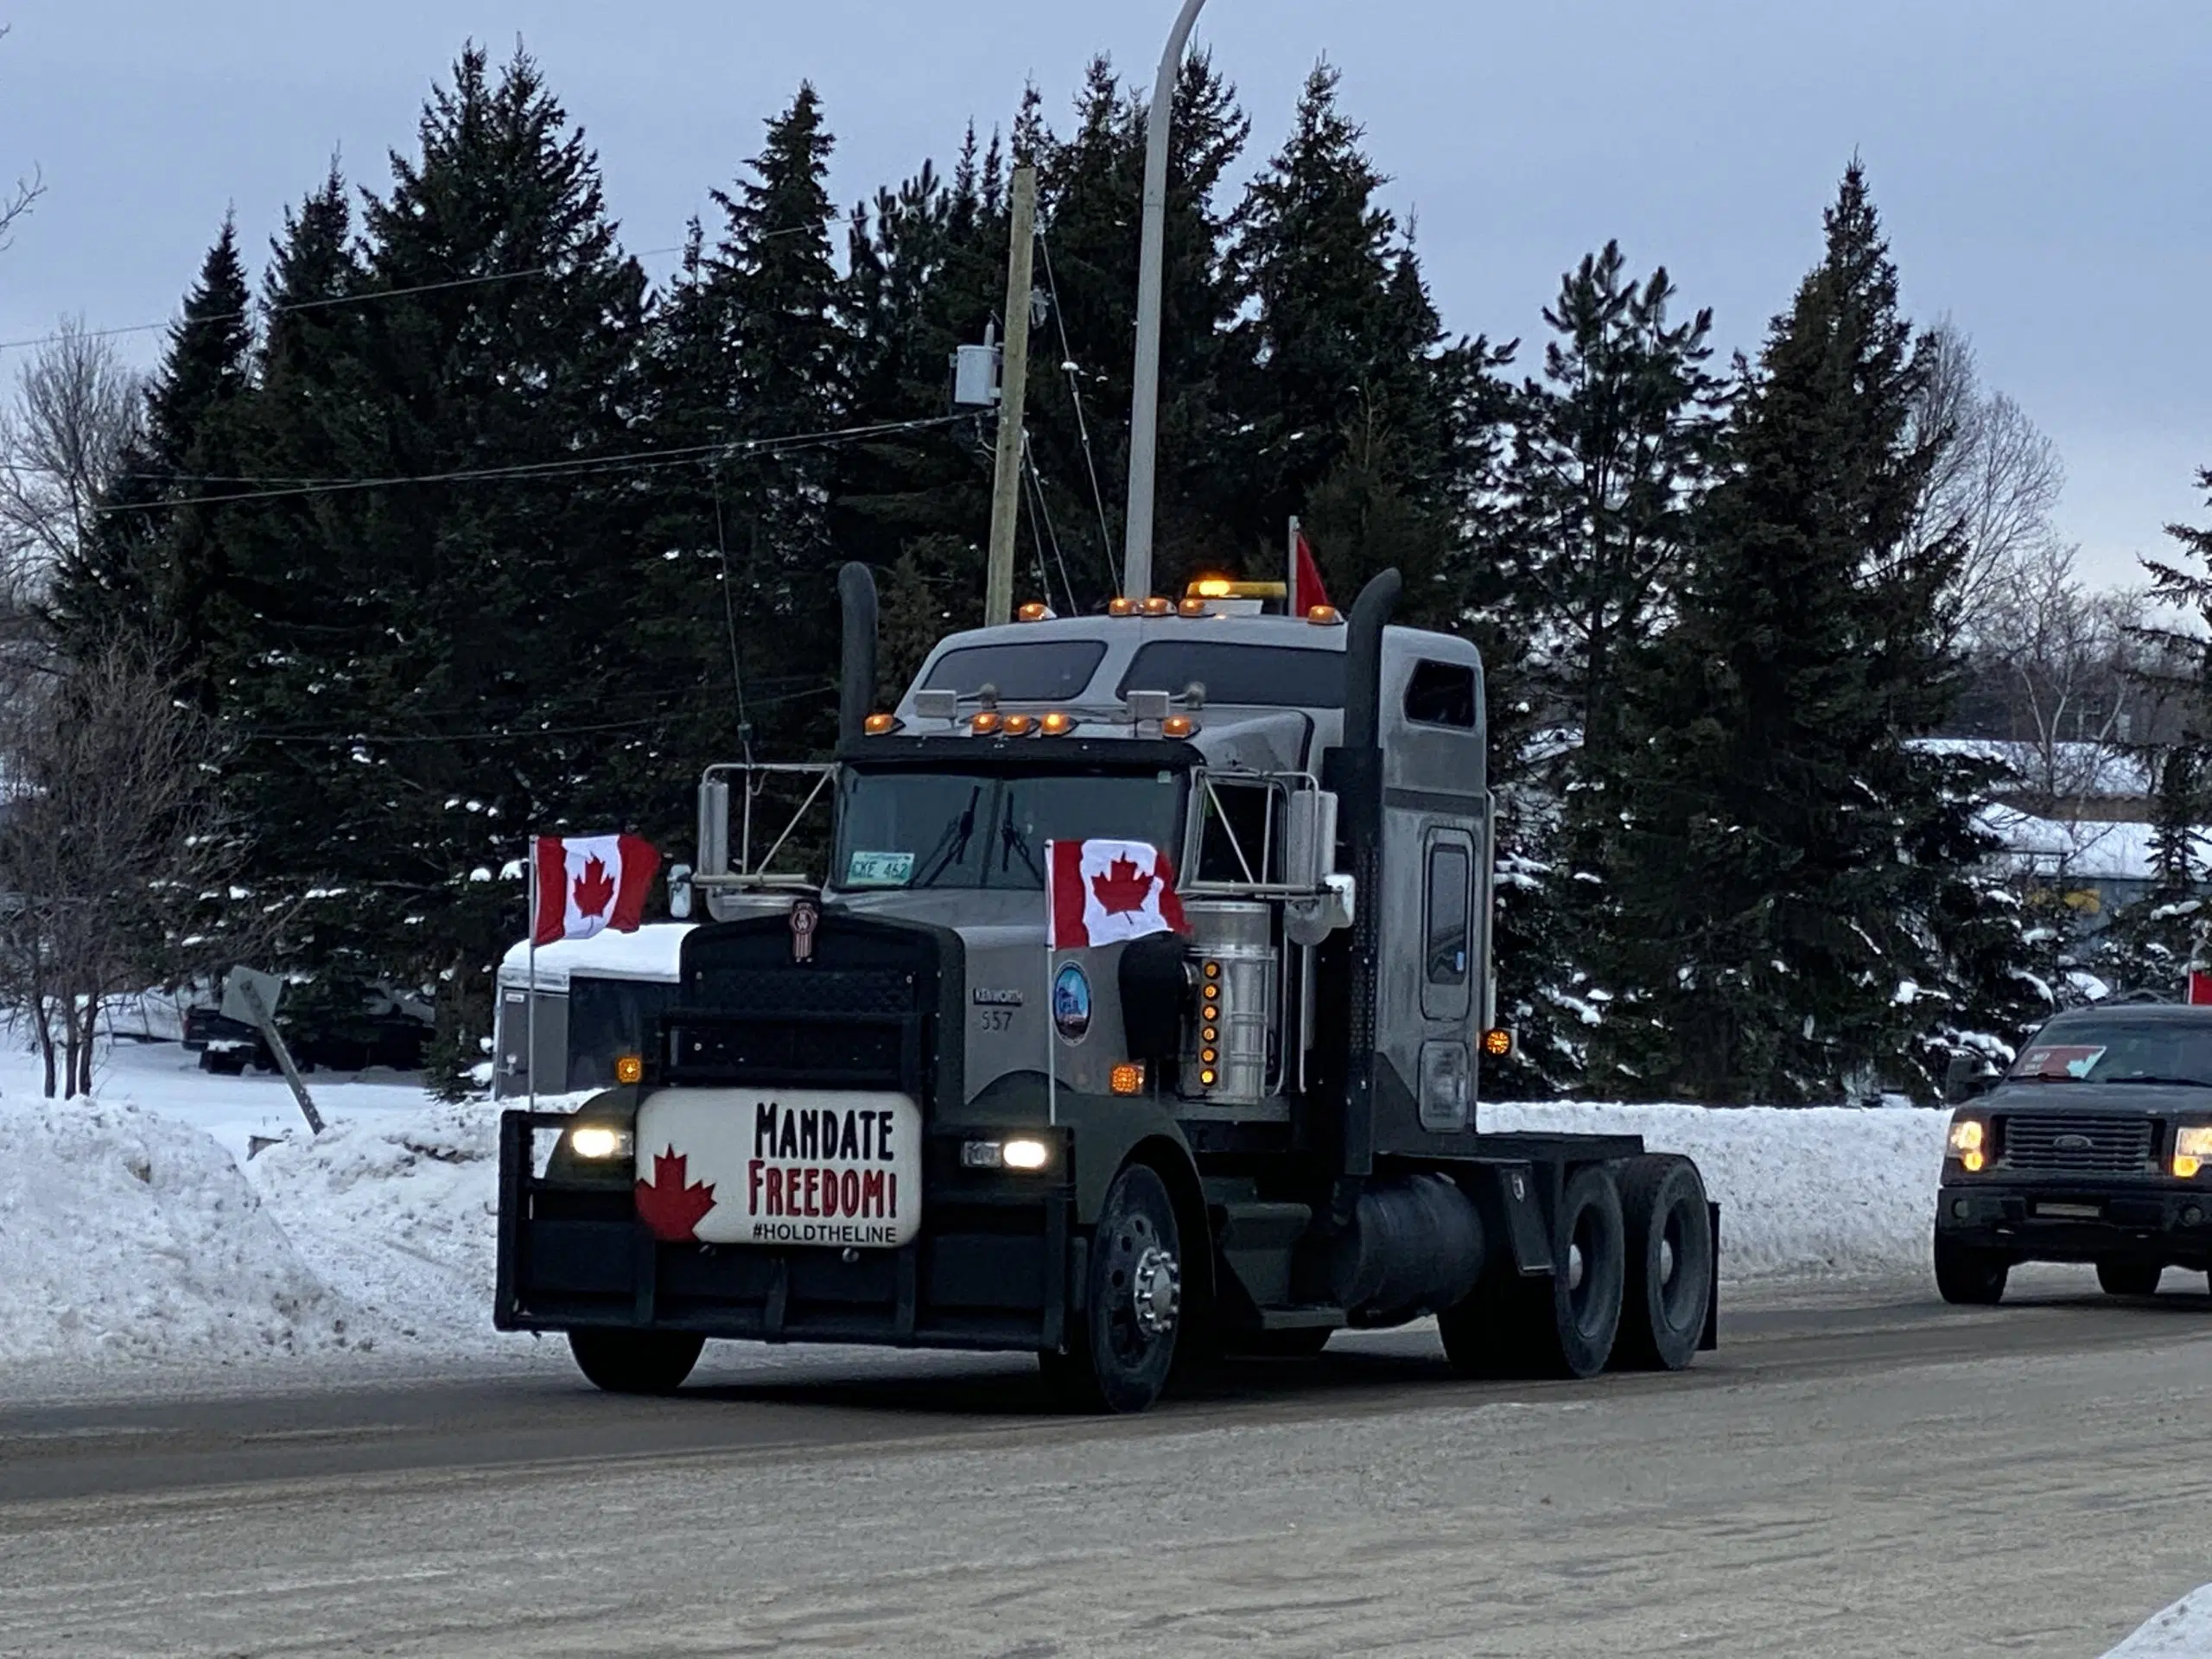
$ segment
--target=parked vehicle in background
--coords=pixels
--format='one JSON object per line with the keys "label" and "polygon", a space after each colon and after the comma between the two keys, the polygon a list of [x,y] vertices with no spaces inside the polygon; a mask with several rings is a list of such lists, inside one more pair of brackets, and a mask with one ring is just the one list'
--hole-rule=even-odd
{"label": "parked vehicle in background", "polygon": [[2056,1016],[2036,1034],[2009,1072],[1983,1096],[1959,1106],[1950,1125],[1934,1232],[1934,1262],[1941,1294],[1952,1303],[1992,1305],[2001,1300],[2012,1266],[2029,1261],[2094,1263],[2102,1288],[2113,1295],[2152,1295],[2169,1267],[2212,1274],[2212,1007],[2139,1004],[2073,1010]]}

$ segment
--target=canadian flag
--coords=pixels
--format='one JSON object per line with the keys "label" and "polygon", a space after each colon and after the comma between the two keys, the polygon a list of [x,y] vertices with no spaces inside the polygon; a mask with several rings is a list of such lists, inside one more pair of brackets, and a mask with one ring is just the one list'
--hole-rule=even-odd
{"label": "canadian flag", "polygon": [[645,894],[660,861],[657,849],[640,837],[621,835],[578,837],[537,837],[533,849],[536,889],[534,942],[546,945],[563,939],[590,938],[607,929],[628,933],[640,926]]}
{"label": "canadian flag", "polygon": [[1109,839],[1048,842],[1050,947],[1056,950],[1103,945],[1166,931],[1188,932],[1188,925],[1175,887],[1172,861],[1148,843]]}
{"label": "canadian flag", "polygon": [[1294,590],[1290,614],[1304,618],[1313,607],[1328,606],[1329,600],[1309,541],[1301,527],[1295,534]]}

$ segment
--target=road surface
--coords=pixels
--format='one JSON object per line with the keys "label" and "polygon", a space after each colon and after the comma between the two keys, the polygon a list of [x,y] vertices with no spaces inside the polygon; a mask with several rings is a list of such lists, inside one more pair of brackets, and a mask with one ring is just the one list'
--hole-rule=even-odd
{"label": "road surface", "polygon": [[1241,1364],[1139,1421],[1050,1416],[1026,1359],[797,1355],[766,1381],[738,1357],[673,1401],[617,1401],[549,1370],[270,1395],[0,1407],[0,1654],[707,1655],[898,1653],[1037,1659],[1062,1655],[2099,1655],[2152,1611],[2212,1577],[2212,1297],[2174,1274],[2193,1293],[2121,1305],[2053,1274],[1997,1311],[1948,1310],[1916,1290],[1737,1312],[1694,1372],[1572,1384],[1467,1384],[1448,1377],[1426,1332],[1340,1339],[1320,1361]]}

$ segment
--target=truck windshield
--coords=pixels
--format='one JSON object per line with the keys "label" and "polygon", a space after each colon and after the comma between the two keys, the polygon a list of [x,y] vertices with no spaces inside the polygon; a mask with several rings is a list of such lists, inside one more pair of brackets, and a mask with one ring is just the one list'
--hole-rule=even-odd
{"label": "truck windshield", "polygon": [[900,770],[874,772],[849,768],[842,774],[831,885],[847,889],[958,888],[1043,889],[1047,840],[1104,837],[1146,842],[1173,856],[1177,850],[1185,779],[1173,770],[1135,773],[1001,776]]}
{"label": "truck windshield", "polygon": [[2212,1021],[2081,1020],[2039,1034],[2024,1050],[2010,1074],[2015,1080],[2185,1084],[2212,1087]]}

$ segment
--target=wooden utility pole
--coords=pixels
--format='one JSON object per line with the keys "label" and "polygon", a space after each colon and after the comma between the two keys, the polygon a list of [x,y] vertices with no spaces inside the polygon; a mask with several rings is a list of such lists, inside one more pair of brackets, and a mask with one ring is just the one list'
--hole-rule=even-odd
{"label": "wooden utility pole", "polygon": [[1012,176],[1010,244],[1001,377],[1001,393],[983,624],[993,626],[1012,621],[1014,565],[1023,451],[1027,352],[1031,308],[1035,184],[1034,167],[1017,167]]}

